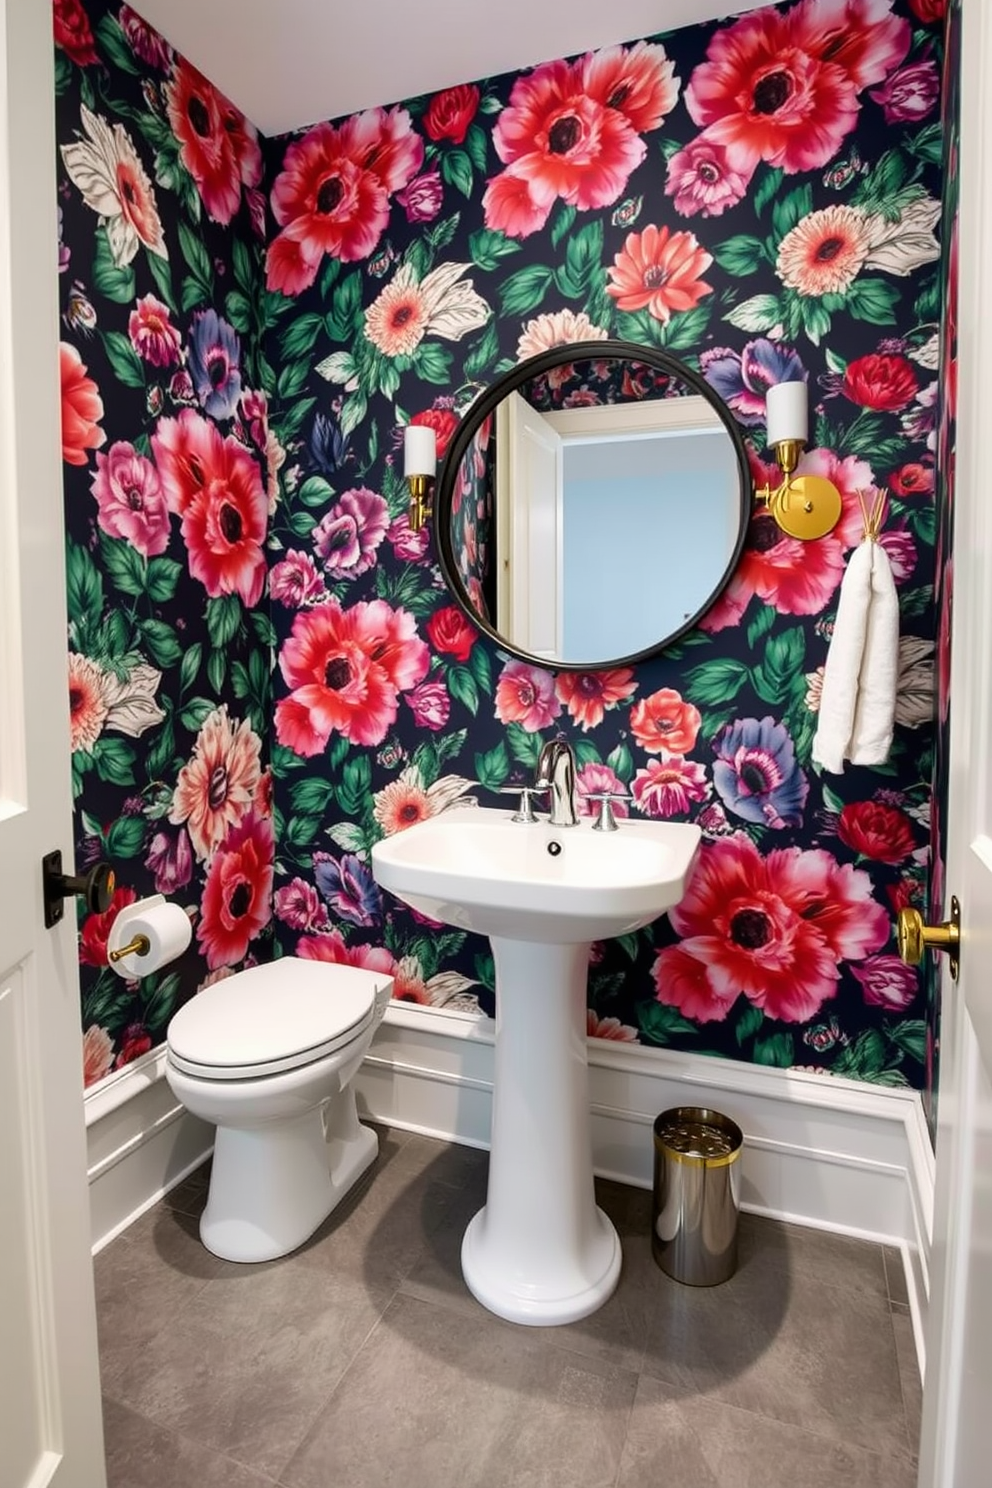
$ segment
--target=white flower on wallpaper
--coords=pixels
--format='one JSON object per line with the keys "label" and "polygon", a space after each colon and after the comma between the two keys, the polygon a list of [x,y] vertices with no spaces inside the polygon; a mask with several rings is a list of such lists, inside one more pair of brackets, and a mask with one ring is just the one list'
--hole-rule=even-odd
{"label": "white flower on wallpaper", "polygon": [[168,257],[153,187],[130,137],[122,124],[112,125],[82,104],[80,108],[81,119],[86,138],[61,147],[61,155],[70,178],[80,191],[85,202],[103,221],[114,262],[119,268],[132,262],[141,244],[163,259]]}

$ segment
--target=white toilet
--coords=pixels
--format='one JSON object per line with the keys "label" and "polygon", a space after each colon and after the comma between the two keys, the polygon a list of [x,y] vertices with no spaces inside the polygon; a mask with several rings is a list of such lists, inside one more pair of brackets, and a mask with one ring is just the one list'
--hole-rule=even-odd
{"label": "white toilet", "polygon": [[211,1252],[230,1261],[267,1261],[296,1249],[309,1237],[378,1154],[377,1134],[359,1123],[352,1081],[388,1004],[394,983],[386,974],[340,964],[288,957],[246,970],[203,989],[172,1018],[167,1031],[166,1077],[173,1092],[191,1113],[217,1126],[208,1200],[200,1224],[200,1237]]}

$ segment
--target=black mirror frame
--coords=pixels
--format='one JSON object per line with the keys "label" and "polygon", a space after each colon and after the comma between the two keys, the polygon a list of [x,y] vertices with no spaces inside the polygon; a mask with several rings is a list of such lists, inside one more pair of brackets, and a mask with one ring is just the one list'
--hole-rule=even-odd
{"label": "black mirror frame", "polygon": [[[665,350],[612,339],[566,343],[518,363],[476,398],[461,418],[443,458],[433,504],[433,523],[436,548],[443,576],[454,601],[474,626],[507,654],[551,672],[596,672],[631,666],[657,655],[693,628],[723,591],[737,565],[744,547],[753,507],[753,485],[746,445],[739,427],[727,407],[702,376]],[[451,514],[456,473],[479,428],[505,397],[528,381],[567,363],[610,358],[634,360],[678,379],[710,403],[733,441],[740,481],[740,516],[738,537],[725,570],[702,606],[680,627],[646,649],[624,657],[593,663],[548,660],[513,645],[476,612],[458,572],[451,540]]]}

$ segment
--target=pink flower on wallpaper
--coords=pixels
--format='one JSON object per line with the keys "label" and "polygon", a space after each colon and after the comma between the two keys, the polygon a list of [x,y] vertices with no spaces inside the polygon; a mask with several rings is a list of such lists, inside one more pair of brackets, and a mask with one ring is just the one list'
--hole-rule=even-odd
{"label": "pink flower on wallpaper", "polygon": [[673,689],[665,688],[657,691],[633,706],[630,716],[630,728],[640,747],[649,753],[687,754],[694,746],[701,723],[701,714],[694,704],[685,701],[680,693]]}
{"label": "pink flower on wallpaper", "polygon": [[405,695],[405,700],[410,707],[417,725],[435,731],[442,729],[449,720],[451,703],[450,696],[444,683],[438,680],[429,680],[421,683]]}
{"label": "pink flower on wallpaper", "polygon": [[677,101],[677,81],[662,46],[642,43],[629,50],[620,47],[570,63],[563,60],[546,63],[515,80],[508,105],[499,115],[493,134],[494,148],[507,169],[489,181],[483,202],[487,225],[519,238],[543,227],[557,199],[583,210],[607,206],[619,199],[632,172],[644,160],[647,148],[638,131],[654,128]]}
{"label": "pink flower on wallpaper", "polygon": [[901,520],[898,524],[891,525],[882,532],[879,541],[888,556],[896,585],[901,584],[910,578],[916,566],[918,556],[916,542],[905,521]]}
{"label": "pink flower on wallpaper", "polygon": [[190,839],[184,827],[174,835],[161,831],[155,833],[151,840],[145,860],[146,867],[153,874],[156,892],[165,895],[174,894],[177,889],[185,887],[192,878],[194,862]]}
{"label": "pink flower on wallpaper", "polygon": [[152,438],[152,448],[170,510],[182,517],[194,499],[201,494],[208,480],[208,473],[217,459],[217,446],[222,437],[213,423],[189,409],[183,409],[177,418],[160,418]]}
{"label": "pink flower on wallpaper", "polygon": [[927,58],[899,69],[886,79],[884,86],[871,90],[869,97],[882,106],[886,125],[920,122],[935,108],[940,94],[940,81],[937,65],[933,58]]}
{"label": "pink flower on wallpaper", "polygon": [[892,14],[893,0],[830,0],[824,5],[821,0],[804,0],[789,16],[795,42],[812,54],[847,72],[858,91],[878,84],[904,60],[911,42],[911,28],[908,21]]}
{"label": "pink flower on wallpaper", "polygon": [[340,930],[335,929],[328,934],[301,937],[296,946],[296,954],[305,959],[349,965],[375,971],[393,976],[396,964],[392,954],[384,948],[363,943],[350,945],[346,944]]}
{"label": "pink flower on wallpaper", "polygon": [[360,602],[345,611],[336,599],[298,614],[279,658],[282,675],[292,692],[277,703],[274,715],[278,742],[306,758],[322,751],[335,731],[356,744],[371,745],[380,743],[397,716],[399,695],[415,686],[427,674],[429,649],[417,635],[414,618],[402,609],[393,610],[383,601]]}
{"label": "pink flower on wallpaper", "polygon": [[603,1039],[613,1041],[633,1043],[639,1042],[638,1030],[630,1025],[624,1024],[614,1017],[600,1018],[591,1008],[587,1008],[587,1037]]}
{"label": "pink flower on wallpaper", "polygon": [[657,818],[668,818],[687,815],[691,803],[705,800],[708,792],[705,770],[703,765],[662,749],[657,758],[648,760],[646,768],[637,770],[632,786],[632,792],[638,809],[646,815]]}
{"label": "pink flower on wallpaper", "polygon": [[852,972],[861,985],[865,1002],[870,1005],[882,1006],[892,1011],[904,1012],[910,1007],[919,990],[919,975],[916,969],[905,965],[899,956],[891,955],[875,955],[869,957],[859,966],[852,966]]}
{"label": "pink flower on wallpaper", "polygon": [[699,213],[705,217],[717,217],[744,198],[750,179],[750,173],[733,169],[726,148],[703,134],[678,151],[669,161],[666,193],[674,198],[675,210],[685,217]]}
{"label": "pink flower on wallpaper", "polygon": [[430,526],[426,525],[416,530],[411,529],[408,515],[404,513],[392,521],[386,531],[386,537],[392,547],[395,558],[401,562],[421,562],[427,553],[431,542]]}
{"label": "pink flower on wallpaper", "polygon": [[272,910],[274,840],[271,822],[251,813],[234,828],[218,848],[208,869],[196,932],[196,938],[208,967],[213,970],[244,960],[251,942],[271,920]]}
{"label": "pink flower on wallpaper", "polygon": [[627,788],[617,774],[608,766],[590,762],[576,771],[576,799],[580,816],[593,817],[599,814],[600,802],[587,799],[590,794],[609,792],[615,796],[612,807],[615,816],[621,818],[629,815],[627,801],[619,798],[628,795]]}
{"label": "pink flower on wallpaper", "polygon": [[602,723],[606,710],[627,699],[636,691],[637,684],[634,673],[629,667],[609,671],[560,673],[556,680],[556,691],[561,702],[565,704],[570,716],[586,731]]}
{"label": "pink flower on wallpaper", "polygon": [[324,581],[311,555],[300,551],[289,549],[283,559],[274,565],[269,574],[269,593],[271,598],[291,609],[299,609],[326,593]]}
{"label": "pink flower on wallpaper", "polygon": [[313,541],[317,553],[324,563],[328,578],[332,581],[360,576],[375,565],[377,550],[389,526],[388,505],[381,495],[363,487],[344,492],[313,530]]}
{"label": "pink flower on wallpaper", "polygon": [[665,325],[672,315],[692,308],[714,288],[700,277],[713,262],[712,256],[702,247],[692,233],[683,231],[670,232],[667,226],[648,225],[643,231],[628,234],[623,249],[615,255],[613,264],[608,269],[607,293],[616,300],[617,308],[627,312],[635,312],[643,309]]}
{"label": "pink flower on wallpaper", "polygon": [[94,380],[86,375],[87,369],[75,347],[62,341],[60,347],[62,456],[65,462],[78,466],[86,466],[89,452],[105,444],[106,434],[98,423],[104,416],[104,408],[98,387]]}
{"label": "pink flower on wallpaper", "polygon": [[389,218],[389,197],[410,184],[423,163],[423,142],[412,129],[410,115],[402,108],[376,108],[350,116],[340,126],[322,123],[288,146],[271,193],[272,210],[281,229],[267,252],[267,288],[296,296],[313,283],[325,254],[349,263],[368,257],[376,248]]}
{"label": "pink flower on wallpaper", "polygon": [[409,223],[419,223],[432,221],[438,214],[441,208],[443,197],[443,187],[440,172],[435,169],[416,176],[403,190],[397,193],[396,199],[404,210]]}
{"label": "pink flower on wallpaper", "polygon": [[171,65],[173,55],[172,49],[159,32],[142,19],[131,7],[125,4],[121,6],[118,18],[120,26],[133,52],[137,58],[148,65],[164,71]]}
{"label": "pink flower on wallpaper", "polygon": [[111,537],[124,539],[145,558],[163,553],[168,546],[170,526],[169,513],[158,472],[152,462],[125,442],[116,442],[106,454],[96,453],[96,470],[90,485],[98,507],[98,524]]}
{"label": "pink flower on wallpaper", "polygon": [[322,931],[330,928],[330,920],[326,906],[313,885],[298,877],[294,877],[288,885],[281,887],[274,892],[275,915],[292,929],[303,931]]}
{"label": "pink flower on wallpaper", "polygon": [[169,308],[150,293],[137,301],[128,321],[128,332],[132,345],[139,356],[152,366],[164,368],[178,364],[181,360],[182,346],[180,332],[171,322]]}
{"label": "pink flower on wallpaper", "polygon": [[88,1088],[109,1073],[113,1065],[113,1042],[106,1030],[98,1025],[91,1025],[86,1031],[83,1037],[83,1063],[84,1087]]}
{"label": "pink flower on wallpaper", "polygon": [[242,185],[256,188],[262,177],[261,151],[255,129],[224,95],[185,59],[179,59],[166,87],[168,117],[180,146],[180,159],[192,177],[210,218],[219,223],[229,224],[240,205]]}
{"label": "pink flower on wallpaper", "polygon": [[505,663],[497,683],[495,701],[495,716],[502,723],[516,723],[528,731],[535,732],[547,727],[561,713],[561,705],[556,695],[554,675],[517,659]]}
{"label": "pink flower on wallpaper", "polygon": [[221,843],[232,826],[236,825],[252,807],[260,775],[260,741],[247,720],[232,722],[225,704],[209,714],[200,729],[191,759],[179,771],[169,818],[172,824],[186,824],[197,857],[207,859]]}
{"label": "pink flower on wallpaper", "polygon": [[859,959],[880,949],[890,935],[887,913],[872,898],[868,875],[844,864],[843,868],[824,850],[780,849],[763,856],[749,837],[740,834],[704,845],[683,901],[669,913],[672,926],[682,941],[659,952],[652,970],[659,999],[701,1022],[724,1019],[741,993],[773,1018],[799,1023],[813,1017],[836,991],[841,959]]}

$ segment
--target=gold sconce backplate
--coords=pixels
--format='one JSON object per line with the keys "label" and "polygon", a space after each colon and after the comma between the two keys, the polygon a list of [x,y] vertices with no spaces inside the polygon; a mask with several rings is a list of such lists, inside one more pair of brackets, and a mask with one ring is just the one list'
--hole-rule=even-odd
{"label": "gold sconce backplate", "polygon": [[916,966],[920,964],[927,949],[947,951],[949,959],[949,968],[952,979],[957,980],[959,968],[960,940],[960,907],[956,896],[951,897],[950,918],[940,925],[927,926],[918,911],[908,907],[900,911],[897,920],[897,938],[899,955],[906,965]]}
{"label": "gold sconce backplate", "polygon": [[806,474],[791,478],[770,498],[769,507],[780,528],[790,536],[803,540],[813,540],[827,535],[836,525],[842,513],[842,501],[840,493],[833,483],[821,476]]}

